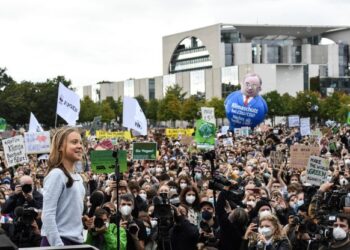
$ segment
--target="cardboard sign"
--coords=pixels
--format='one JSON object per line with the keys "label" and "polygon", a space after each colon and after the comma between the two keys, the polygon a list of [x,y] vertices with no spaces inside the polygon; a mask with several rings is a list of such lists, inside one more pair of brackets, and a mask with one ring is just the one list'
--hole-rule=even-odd
{"label": "cardboard sign", "polygon": [[230,126],[222,126],[221,129],[221,133],[225,135],[228,133],[229,127]]}
{"label": "cardboard sign", "polygon": [[300,132],[302,136],[310,135],[311,134],[310,127],[310,119],[309,117],[307,118],[301,118],[300,121]]}
{"label": "cardboard sign", "polygon": [[223,145],[226,146],[233,146],[233,139],[231,138],[224,138],[223,141]]}
{"label": "cardboard sign", "polygon": [[194,129],[171,129],[169,128],[165,130],[165,133],[166,137],[171,138],[173,138],[178,139],[180,135],[180,137],[185,136],[192,136],[193,132],[194,134]]}
{"label": "cardboard sign", "polygon": [[181,140],[181,144],[184,145],[190,145],[192,143],[193,139],[193,137],[191,136],[182,136]]}
{"label": "cardboard sign", "polygon": [[270,158],[273,165],[279,165],[283,164],[284,159],[284,155],[283,152],[279,151],[271,151],[270,154]]}
{"label": "cardboard sign", "polygon": [[206,121],[214,124],[215,126],[216,124],[215,113],[215,109],[212,107],[201,107],[201,109],[202,119]]}
{"label": "cardboard sign", "polygon": [[98,150],[96,151],[91,151],[90,155],[91,165],[92,172],[95,173],[101,174],[103,173],[107,174],[112,173],[115,171],[115,159],[113,156],[113,151],[111,150]]}
{"label": "cardboard sign", "polygon": [[306,173],[307,171],[306,177],[307,183],[309,183],[316,186],[319,186],[327,181],[327,174],[329,166],[329,161],[330,160],[315,156],[311,156],[309,159]]}
{"label": "cardboard sign", "polygon": [[142,143],[140,142],[137,142],[133,143],[133,159],[136,160],[156,160],[157,150],[157,143],[149,142]]}
{"label": "cardboard sign", "polygon": [[320,152],[319,146],[294,145],[290,147],[290,155],[291,157],[290,162],[290,166],[294,168],[306,168],[310,156],[314,155],[318,156]]}
{"label": "cardboard sign", "polygon": [[26,156],[25,149],[24,140],[22,136],[20,135],[18,136],[17,136],[2,140],[3,147],[6,161],[7,161],[8,167],[12,167],[18,164],[25,163],[29,162],[28,161],[27,154]]}
{"label": "cardboard sign", "polygon": [[299,127],[300,123],[300,119],[298,115],[294,115],[292,116],[288,116],[288,125],[290,128],[293,127]]}
{"label": "cardboard sign", "polygon": [[50,133],[49,131],[45,131],[43,132],[29,132],[24,134],[24,139],[25,143],[26,151],[27,154],[50,153]]}

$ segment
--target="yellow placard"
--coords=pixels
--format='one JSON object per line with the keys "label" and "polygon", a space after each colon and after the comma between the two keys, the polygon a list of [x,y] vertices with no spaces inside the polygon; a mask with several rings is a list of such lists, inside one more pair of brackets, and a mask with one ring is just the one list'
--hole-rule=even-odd
{"label": "yellow placard", "polygon": [[187,129],[169,129],[169,128],[165,130],[165,135],[170,138],[176,138],[176,139],[180,137],[178,136],[192,136],[193,132],[194,134],[194,130],[193,128]]}
{"label": "yellow placard", "polygon": [[127,140],[131,140],[132,138],[130,131],[116,131],[110,132],[101,130],[97,130],[96,133],[96,138],[99,139],[106,139],[117,138],[121,138]]}

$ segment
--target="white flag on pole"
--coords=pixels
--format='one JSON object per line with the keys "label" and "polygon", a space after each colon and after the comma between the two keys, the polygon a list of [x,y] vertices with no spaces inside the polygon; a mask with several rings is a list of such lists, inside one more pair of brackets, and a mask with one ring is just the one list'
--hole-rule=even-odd
{"label": "white flag on pole", "polygon": [[123,126],[134,130],[138,132],[142,135],[147,135],[147,121],[145,115],[140,107],[138,102],[135,98],[124,96],[123,103]]}
{"label": "white flag on pole", "polygon": [[31,111],[30,118],[29,128],[28,132],[42,132],[44,131],[42,127],[41,126],[33,113]]}
{"label": "white flag on pole", "polygon": [[57,109],[56,113],[62,117],[69,125],[75,125],[79,117],[80,107],[80,98],[78,94],[64,86],[61,82],[59,85],[58,99],[57,102]]}

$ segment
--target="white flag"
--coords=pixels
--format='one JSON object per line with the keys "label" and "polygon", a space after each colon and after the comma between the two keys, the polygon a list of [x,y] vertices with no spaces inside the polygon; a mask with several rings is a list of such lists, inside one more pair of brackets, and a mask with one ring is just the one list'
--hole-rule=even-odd
{"label": "white flag", "polygon": [[140,107],[138,102],[135,98],[124,96],[123,103],[123,126],[134,130],[138,132],[142,135],[147,135],[147,121],[145,115]]}
{"label": "white flag", "polygon": [[58,98],[57,103],[57,109],[56,113],[62,117],[69,125],[75,125],[79,117],[80,107],[80,99],[78,94],[64,86],[64,85],[60,83],[59,86]]}
{"label": "white flag", "polygon": [[36,118],[32,112],[31,111],[30,118],[29,128],[28,132],[41,132],[45,131],[43,129]]}

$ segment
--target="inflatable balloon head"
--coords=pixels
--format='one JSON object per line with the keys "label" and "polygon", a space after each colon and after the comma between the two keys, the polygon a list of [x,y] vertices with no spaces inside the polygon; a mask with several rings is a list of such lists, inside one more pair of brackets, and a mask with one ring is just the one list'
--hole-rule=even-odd
{"label": "inflatable balloon head", "polygon": [[244,78],[241,89],[237,91],[233,92],[226,98],[225,103],[225,107],[226,115],[230,123],[230,128],[232,131],[236,128],[245,127],[249,127],[254,128],[263,121],[268,110],[266,102],[259,94],[261,88],[262,82],[260,76],[254,73],[248,73]]}
{"label": "inflatable balloon head", "polygon": [[261,80],[260,76],[254,73],[250,73],[246,75],[243,81],[243,83],[241,87],[241,91],[245,96],[254,97],[258,95],[261,90],[262,81]]}

